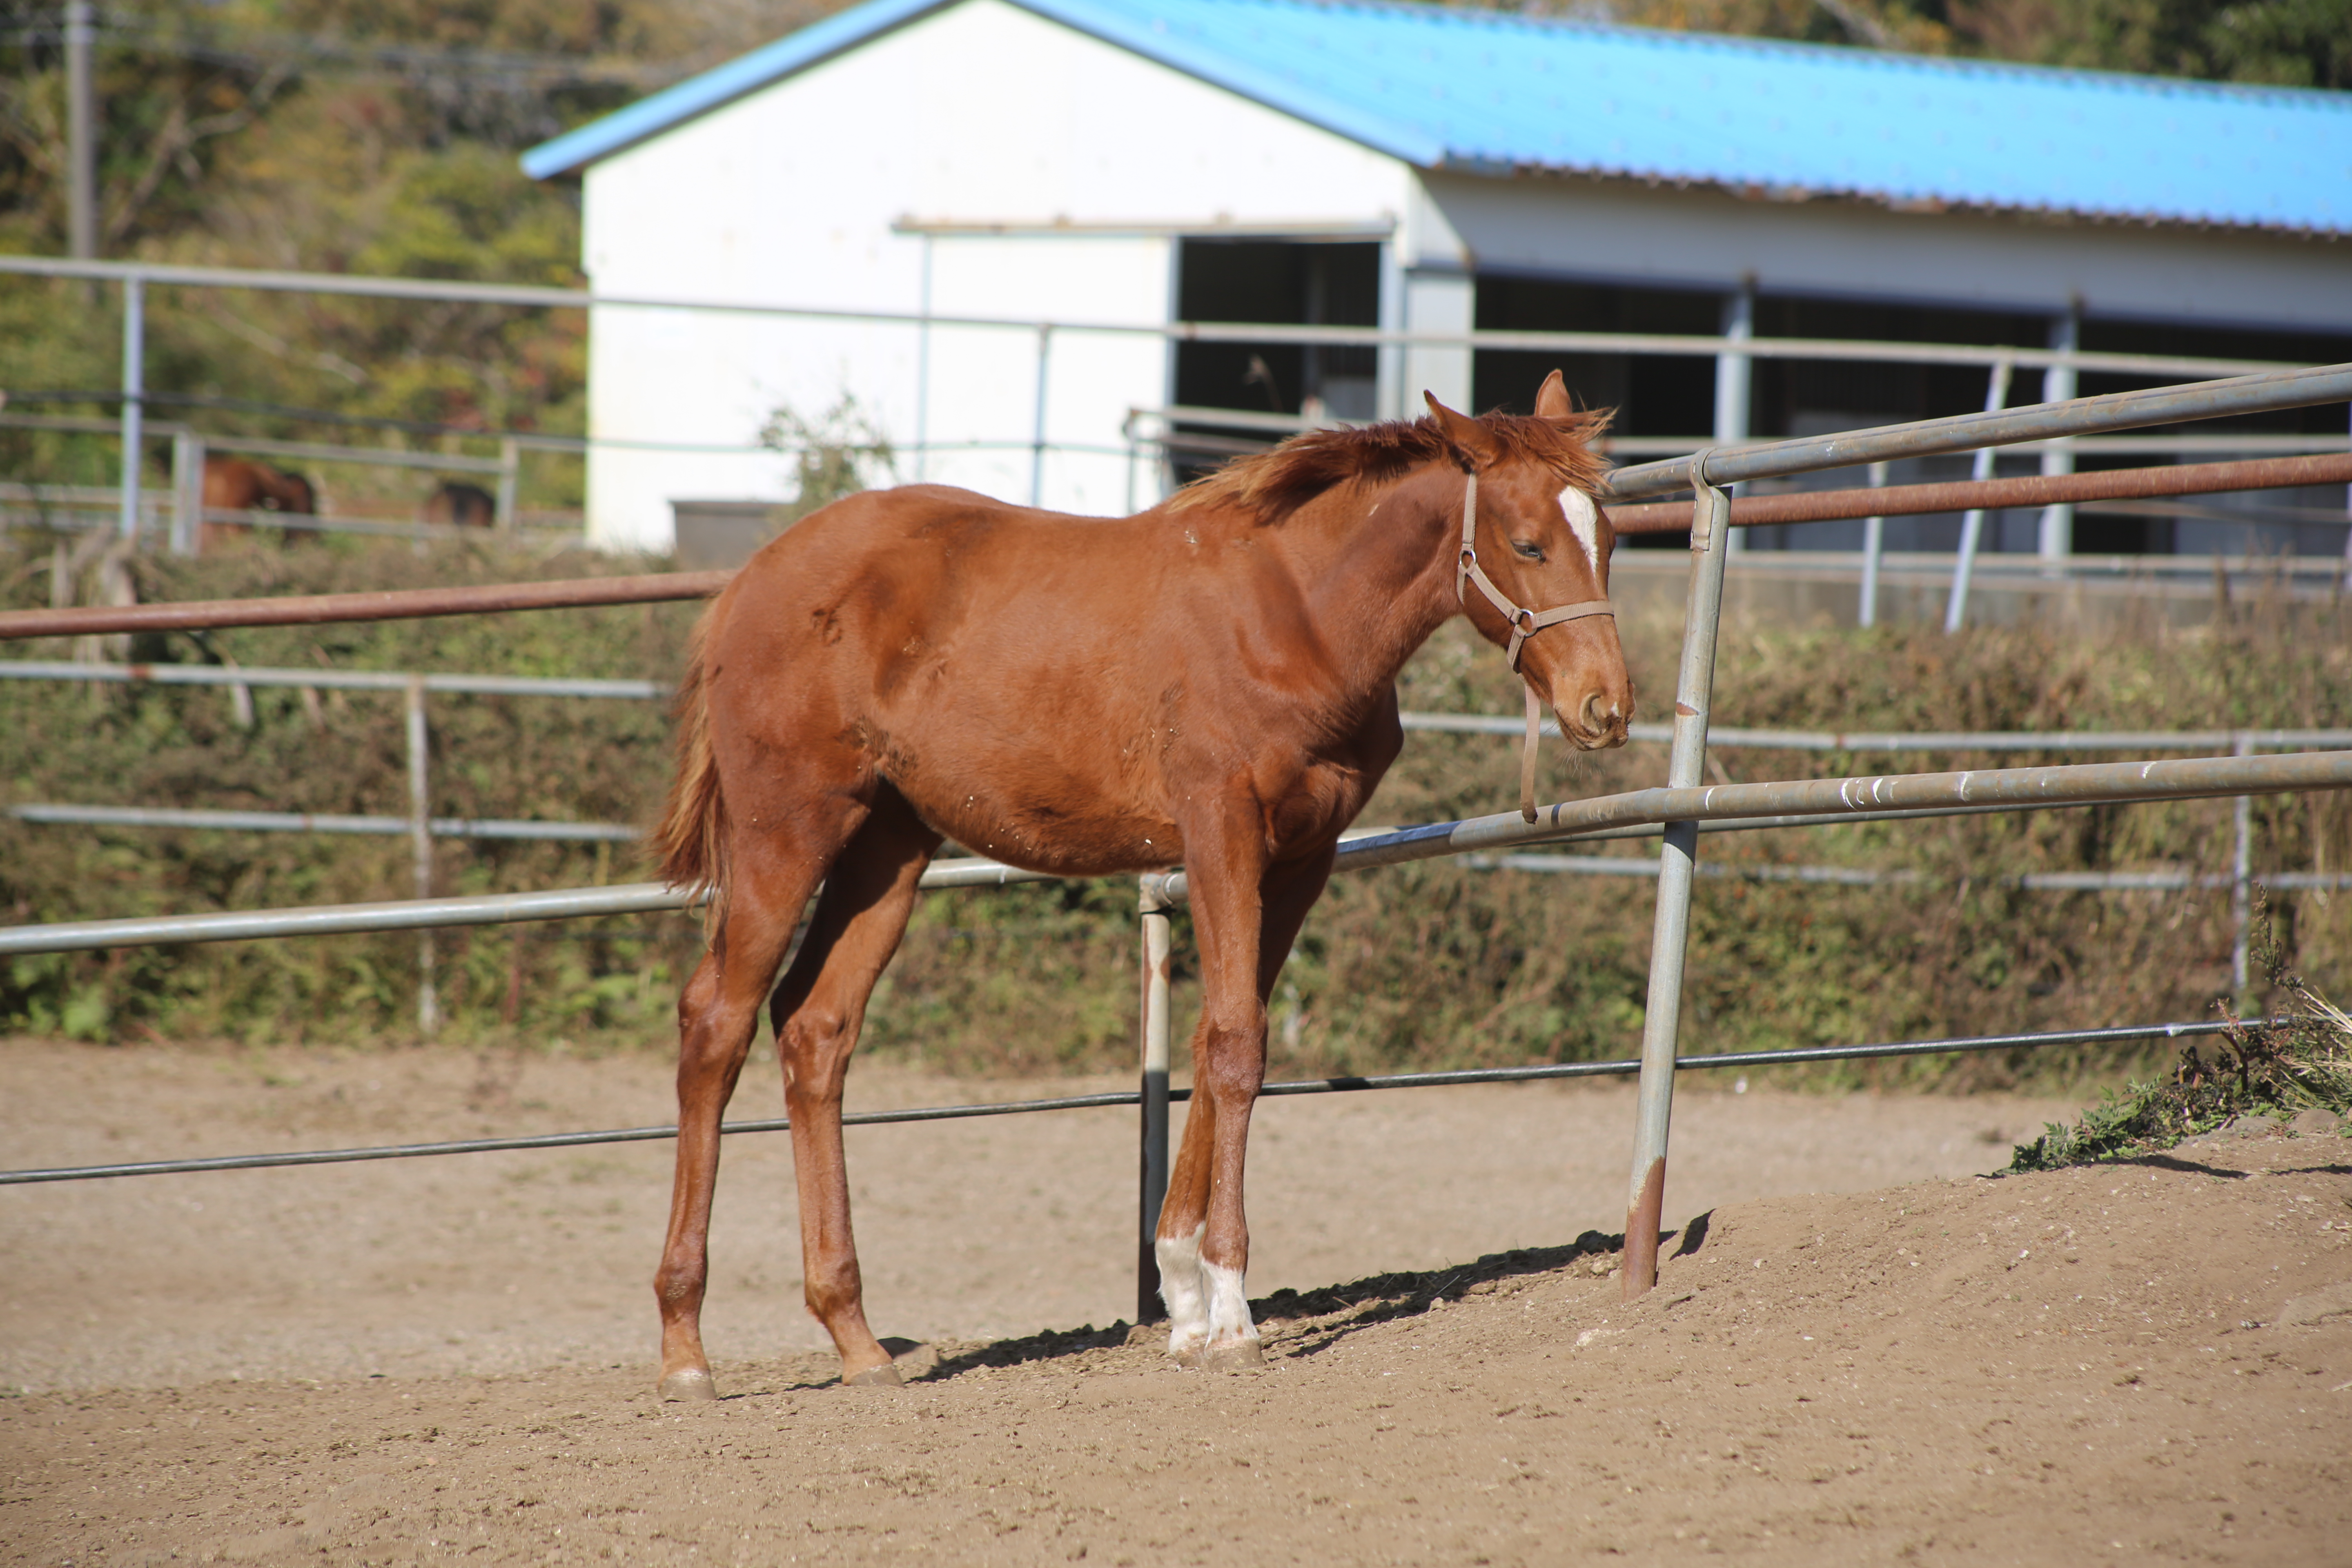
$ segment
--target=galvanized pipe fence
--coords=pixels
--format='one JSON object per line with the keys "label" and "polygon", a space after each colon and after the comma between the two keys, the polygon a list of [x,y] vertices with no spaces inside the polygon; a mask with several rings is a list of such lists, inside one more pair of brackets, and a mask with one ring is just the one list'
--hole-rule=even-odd
{"label": "galvanized pipe fence", "polygon": [[[2045,391],[2066,396],[2083,373],[2130,375],[2260,375],[2290,368],[2273,362],[2082,351],[2069,314],[2065,331],[2049,347],[1757,337],[1745,318],[1720,335],[1509,331],[1431,331],[1389,328],[1175,321],[1061,321],[633,296],[574,289],[283,271],[0,256],[0,273],[114,282],[123,290],[122,374],[117,425],[121,440],[120,528],[127,537],[140,533],[140,436],[149,395],[144,386],[144,300],[148,287],[244,289],[547,310],[650,310],[905,328],[918,333],[918,383],[928,376],[929,333],[936,328],[992,330],[1019,334],[1034,343],[1032,417],[1025,439],[938,444],[927,439],[928,385],[917,386],[918,430],[900,448],[916,454],[977,447],[1028,451],[1030,500],[1042,497],[1046,456],[1051,451],[1117,450],[1051,437],[1046,396],[1053,343],[1058,334],[1157,339],[1164,342],[1370,348],[1393,353],[1417,349],[1649,354],[1714,359],[1721,381],[1714,440],[1728,445],[1748,441],[1746,376],[1753,361],[1773,359],[1986,367],[1989,411],[2000,407],[2016,370],[2046,372]],[[520,451],[583,451],[594,444],[663,447],[677,444],[499,432],[499,458],[452,458],[436,466],[497,473],[499,525],[512,524]],[[2050,503],[2039,554],[2059,564],[2072,555],[2071,521],[2063,503]],[[1963,614],[1979,517],[1966,524],[1951,591],[1951,619]],[[2073,471],[2077,431],[2057,430],[2042,458],[2045,476]],[[1137,409],[1126,423],[1131,483],[1136,455],[1149,443],[1171,451],[1175,421],[1158,437],[1136,430]],[[1160,411],[1231,428],[1252,418],[1241,410]],[[247,443],[241,449],[274,448],[287,455],[367,452],[297,443]],[[174,548],[194,549],[194,514],[184,503],[175,513]],[[426,463],[424,453],[331,459]],[[1646,437],[1653,448],[1679,449],[1679,438]],[[760,446],[696,446],[695,449],[759,451]],[[1727,468],[1721,482],[1758,477]],[[1617,445],[1630,452],[1645,438],[1623,438]],[[1990,458],[1982,458],[1978,478],[1990,477]]]}
{"label": "galvanized pipe fence", "polygon": [[[1667,786],[1548,806],[1532,824],[1515,813],[1356,837],[1339,847],[1337,868],[1348,870],[1564,840],[1661,832],[1664,841],[1642,1058],[1633,1062],[1266,1086],[1269,1093],[1633,1071],[1640,1080],[1622,1277],[1629,1297],[1654,1285],[1675,1072],[1688,1066],[1772,1063],[2194,1033],[2224,1026],[2158,1025],[2132,1029],[1689,1058],[1678,1056],[1680,980],[1701,830],[1907,817],[2352,787],[2352,751],[2145,761],[1703,787],[1723,571],[1732,528],[1726,483],[1874,461],[2344,399],[2352,394],[2352,367],[2338,366],[2096,398],[1694,456],[1618,471],[1613,489],[1621,498],[1693,490],[1690,586]],[[651,888],[318,910],[89,922],[0,931],[0,952],[64,951],[129,943],[390,929],[679,906],[685,900],[672,889]],[[1139,1104],[1143,1111],[1138,1309],[1151,1310],[1150,1229],[1165,1191],[1169,1052],[1168,914],[1186,893],[1182,871],[1143,878],[1142,1084],[1133,1096],[1077,1097],[1069,1103]],[[1030,875],[992,862],[967,860],[935,865],[926,886],[1032,879]],[[47,635],[60,612],[32,612],[0,619],[0,636]],[[521,592],[499,602],[429,613],[604,601]],[[252,1161],[390,1157],[401,1152],[339,1151]],[[582,1140],[670,1136],[674,1130],[556,1135]],[[884,1116],[987,1114],[1015,1108],[964,1108]],[[77,1172],[18,1173],[18,1179],[67,1179]],[[634,587],[641,599],[683,595],[649,591],[643,578]],[[378,604],[364,618],[387,618],[399,611]],[[422,701],[423,679],[408,681],[412,703]],[[133,1166],[87,1171],[90,1174],[133,1173]]]}
{"label": "galvanized pipe fence", "polygon": [[[401,816],[39,802],[11,804],[4,815],[28,824],[245,832],[291,832],[410,837],[417,900],[433,897],[435,839],[629,844],[642,840],[641,829],[626,824],[430,816],[431,744],[424,699],[427,693],[660,700],[671,694],[667,683],[636,679],[171,665],[84,665],[65,660],[0,661],[0,679],[226,688],[241,694],[257,687],[402,693],[410,813]],[[2173,731],[1836,733],[1725,727],[1710,732],[1717,746],[1834,752],[2027,751],[2040,752],[2231,750],[2242,756],[2263,750],[2352,745],[2352,729]],[[2245,989],[2253,882],[2283,889],[2352,887],[2352,874],[2252,871],[2251,815],[2240,800],[2231,876],[2213,876],[2181,870],[2028,873],[1988,879],[2033,891],[2159,891],[2227,888],[2231,890],[2237,990]],[[1916,870],[1806,865],[1708,865],[1702,876],[1850,886],[1914,885],[1923,879]],[[1656,875],[1654,862],[1581,856],[1471,856],[1463,861],[1469,868],[1616,877]],[[1479,715],[1407,712],[1399,716],[1406,731],[1518,736],[1519,721]],[[418,1025],[422,1033],[434,1034],[438,1014],[430,927],[419,935]],[[1635,724],[1630,730],[1636,742],[1672,742],[1672,725]],[[1547,719],[1542,732],[1558,737],[1557,720]],[[249,696],[240,696],[240,712],[250,713]]]}

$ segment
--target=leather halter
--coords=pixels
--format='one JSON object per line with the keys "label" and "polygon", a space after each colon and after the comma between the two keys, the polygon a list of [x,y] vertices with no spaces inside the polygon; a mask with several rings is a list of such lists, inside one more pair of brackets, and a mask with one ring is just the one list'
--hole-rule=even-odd
{"label": "leather halter", "polygon": [[[1493,583],[1477,562],[1475,537],[1477,480],[1475,469],[1466,475],[1457,577],[1457,599],[1466,611],[1466,587],[1474,582],[1490,604],[1505,616],[1512,630],[1507,655],[1509,668],[1517,674],[1522,648],[1528,638],[1549,626],[1595,616],[1615,616],[1612,604],[1604,596],[1535,612],[1517,605]],[[1524,820],[1532,823],[1538,818],[1533,795],[1539,738],[1540,698],[1523,676],[1527,724],[1521,772],[1520,810]]]}

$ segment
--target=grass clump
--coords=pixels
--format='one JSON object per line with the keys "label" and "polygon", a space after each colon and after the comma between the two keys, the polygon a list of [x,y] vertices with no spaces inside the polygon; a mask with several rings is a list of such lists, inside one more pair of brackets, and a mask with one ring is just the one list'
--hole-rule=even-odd
{"label": "grass clump", "polygon": [[2109,1091],[2072,1127],[2048,1122],[2042,1137],[2016,1147],[2010,1170],[2020,1174],[2159,1152],[2244,1116],[2290,1115],[2313,1109],[2352,1115],[2352,1018],[2291,973],[2263,909],[2256,917],[2254,952],[2273,986],[2285,997],[2284,1005],[2269,1016],[2242,1021],[2225,1017],[2225,1030],[2212,1056],[2190,1044],[2168,1076]]}

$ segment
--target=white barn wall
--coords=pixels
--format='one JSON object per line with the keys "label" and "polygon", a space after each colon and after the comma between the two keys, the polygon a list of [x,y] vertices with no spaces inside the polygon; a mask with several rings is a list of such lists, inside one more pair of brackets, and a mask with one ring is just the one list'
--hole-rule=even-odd
{"label": "white barn wall", "polygon": [[[1076,512],[1105,514],[1125,510],[1130,470],[1121,429],[1128,410],[1162,403],[1168,357],[1164,339],[1061,331],[1053,334],[1046,356],[1045,435],[1068,449],[1046,451],[1039,488],[1027,445],[1036,426],[1037,332],[967,328],[932,330],[925,425],[933,451],[912,474],[1025,502],[1035,489],[1046,504]],[[934,241],[932,309],[945,314],[1152,323],[1166,320],[1173,244],[1162,237],[942,237]]]}
{"label": "white barn wall", "polygon": [[[898,220],[1171,227],[1352,223],[1402,213],[1414,176],[1396,160],[995,0],[968,0],[597,163],[586,173],[584,263],[599,293],[912,312],[921,306],[923,237],[892,231]],[[919,333],[913,327],[804,322],[612,309],[592,319],[590,429],[600,439],[745,443],[778,403],[814,416],[853,391],[895,442],[915,438]],[[1170,317],[1169,240],[1035,236],[933,239],[934,310],[1160,324]],[[1009,444],[1011,452],[940,453],[930,475],[1025,501],[1034,393],[1034,334],[938,330],[931,342],[929,438]],[[672,498],[782,498],[789,465],[770,455],[723,457],[596,447],[590,459],[589,532],[607,547],[667,549]],[[1049,438],[1112,446],[1128,407],[1164,402],[1168,363],[1164,343],[1057,334],[1049,384]],[[1048,461],[1045,503],[1080,510],[1116,510],[1126,496],[1125,459],[1071,456]]]}

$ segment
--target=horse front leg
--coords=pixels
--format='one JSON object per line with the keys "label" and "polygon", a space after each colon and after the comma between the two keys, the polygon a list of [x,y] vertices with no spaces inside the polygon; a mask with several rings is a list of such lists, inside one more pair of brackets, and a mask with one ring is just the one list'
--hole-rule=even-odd
{"label": "horse front leg", "polygon": [[836,1344],[845,1384],[896,1385],[901,1378],[866,1321],[853,1229],[841,1117],[846,1072],[873,988],[898,945],[919,892],[920,875],[941,841],[890,791],[832,868],[801,951],[774,994],[772,1012],[785,1082],[802,1235],[805,1301]]}
{"label": "horse front leg", "polygon": [[788,947],[798,916],[820,868],[803,858],[739,854],[725,921],[680,998],[680,1056],[677,1068],[678,1132],[670,1219],[655,1285],[662,1325],[661,1397],[667,1400],[705,1400],[718,1397],[698,1328],[707,1285],[709,1229],[719,1156],[720,1120],[735,1089],[766,995]]}
{"label": "horse front leg", "polygon": [[1183,1364],[1226,1370],[1255,1365],[1262,1360],[1259,1338],[1248,1309],[1245,1281],[1248,1250],[1244,1178],[1249,1122],[1264,1076],[1266,1033],[1265,1003],[1302,922],[1330,874],[1330,851],[1272,868],[1251,864],[1254,837],[1237,855],[1197,854],[1187,864],[1204,984],[1203,1014],[1192,1041],[1195,1084],[1186,1131],[1155,1241],[1171,1321],[1170,1353]]}

